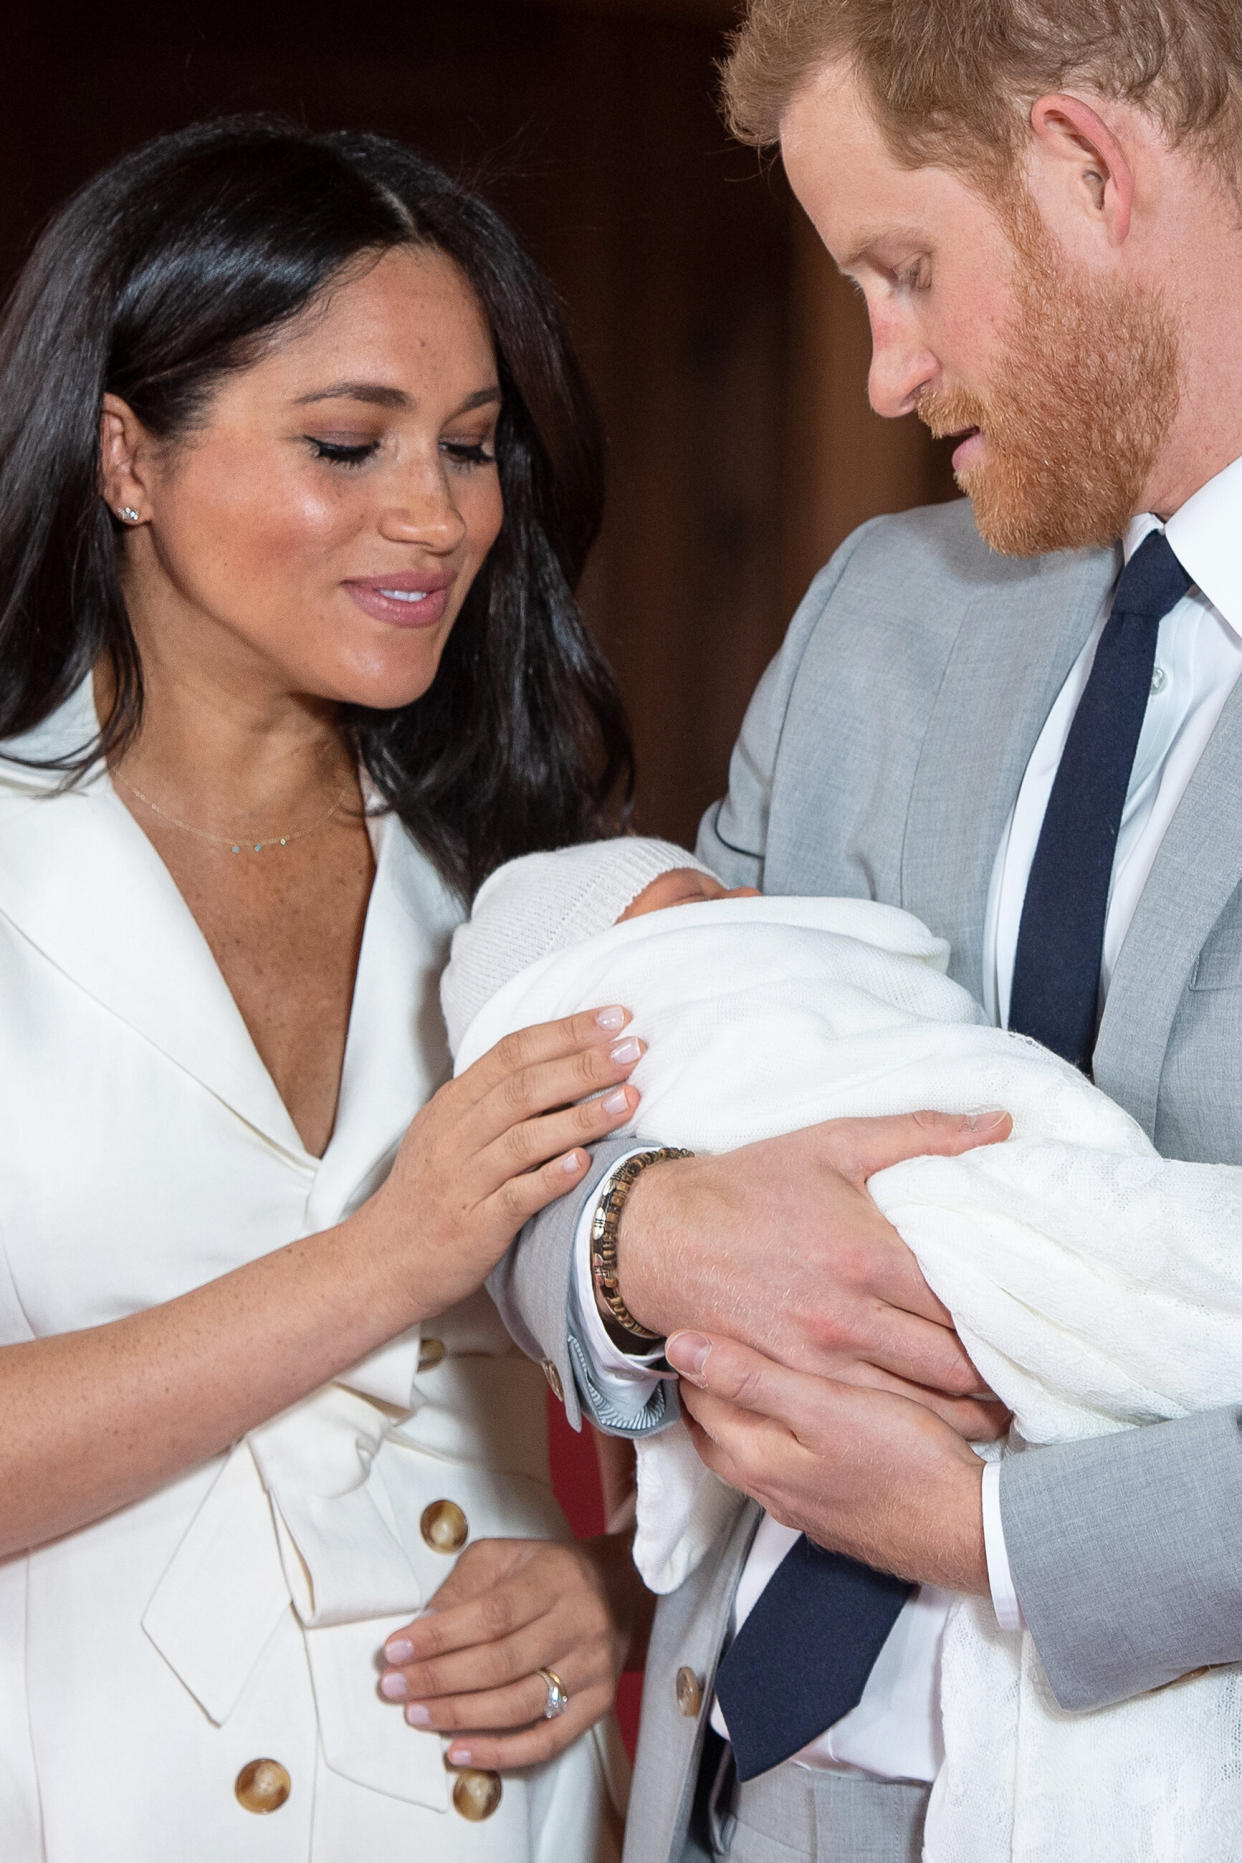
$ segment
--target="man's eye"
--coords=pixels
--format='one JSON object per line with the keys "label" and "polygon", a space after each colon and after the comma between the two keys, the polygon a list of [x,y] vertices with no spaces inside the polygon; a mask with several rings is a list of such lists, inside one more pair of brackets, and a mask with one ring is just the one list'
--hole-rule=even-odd
{"label": "man's eye", "polygon": [[304,438],[310,447],[315,458],[348,467],[360,465],[377,451],[379,442],[373,441],[350,444],[319,439],[305,434]]}
{"label": "man's eye", "polygon": [[898,274],[897,283],[901,288],[909,290],[918,290],[926,288],[930,281],[929,271],[923,261],[919,261]]}

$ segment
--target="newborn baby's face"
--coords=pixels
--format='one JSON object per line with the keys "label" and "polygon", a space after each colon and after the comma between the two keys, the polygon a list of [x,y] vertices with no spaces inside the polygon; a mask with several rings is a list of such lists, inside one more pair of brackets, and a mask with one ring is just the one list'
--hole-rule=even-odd
{"label": "newborn baby's face", "polygon": [[760,896],[758,889],[751,887],[728,889],[711,876],[697,869],[671,869],[649,884],[620,915],[616,922],[621,923],[650,913],[685,904],[729,898],[748,898]]}

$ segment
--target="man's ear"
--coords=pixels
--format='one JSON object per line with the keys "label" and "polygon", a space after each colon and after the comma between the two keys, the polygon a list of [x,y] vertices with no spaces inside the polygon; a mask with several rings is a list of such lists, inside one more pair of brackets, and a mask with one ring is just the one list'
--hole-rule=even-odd
{"label": "man's ear", "polygon": [[115,395],[106,394],[103,400],[100,425],[99,482],[102,496],[115,514],[131,525],[149,520],[152,515],[151,487],[148,482],[151,453],[150,435],[127,403]]}
{"label": "man's ear", "polygon": [[1038,178],[1031,176],[1039,203],[1050,225],[1056,226],[1062,215],[1085,217],[1104,235],[1110,245],[1122,245],[1129,232],[1135,185],[1133,168],[1124,144],[1094,108],[1079,97],[1056,93],[1043,96],[1031,107],[1030,124],[1035,141],[1034,164]]}

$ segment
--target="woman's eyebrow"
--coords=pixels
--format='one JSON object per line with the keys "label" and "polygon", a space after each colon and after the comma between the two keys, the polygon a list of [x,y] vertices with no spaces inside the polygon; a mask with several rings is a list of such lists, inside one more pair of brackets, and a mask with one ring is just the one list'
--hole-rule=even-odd
{"label": "woman's eyebrow", "polygon": [[[413,399],[402,390],[385,384],[346,380],[316,389],[296,398],[295,406],[332,399],[350,399],[377,406],[400,410],[409,409]],[[490,385],[471,394],[461,403],[459,411],[464,412],[502,400],[499,385]]]}

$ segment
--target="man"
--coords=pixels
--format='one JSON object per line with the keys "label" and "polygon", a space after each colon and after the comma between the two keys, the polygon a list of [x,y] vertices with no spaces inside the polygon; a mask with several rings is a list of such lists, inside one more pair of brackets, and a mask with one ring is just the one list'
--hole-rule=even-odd
{"label": "man", "polygon": [[[869,895],[911,909],[951,942],[954,972],[997,1016],[1070,1054],[1175,1157],[1242,1166],[1242,577],[1233,543],[1242,522],[1242,21],[1227,0],[996,0],[752,0],[725,75],[733,125],[758,144],[778,140],[794,190],[871,314],[873,406],[959,437],[953,462],[971,503],[879,521],[855,534],[816,582],[753,701],[733,763],[729,796],[704,822],[698,852],[731,885]],[[918,1857],[927,1783],[935,1775],[934,1646],[942,1590],[992,1593],[1003,1626],[1025,1621],[1061,1704],[1081,1710],[1160,1686],[1200,1665],[1242,1660],[1242,1437],[1234,1410],[1014,1457],[986,1476],[963,1438],[988,1432],[971,1370],[938,1306],[865,1194],[866,1176],[895,1158],[1002,1138],[1004,1122],[985,1112],[974,1120],[849,1121],[714,1159],[637,1160],[617,1179],[618,1148],[601,1148],[587,1206],[542,1219],[507,1265],[498,1288],[515,1326],[608,1427],[637,1433],[662,1419],[642,1353],[665,1336],[705,1461],[768,1510],[739,1514],[729,1543],[663,1606],[652,1648],[628,1856],[635,1863],[729,1852],[737,1863],[792,1856],[886,1863]],[[810,1730],[790,1715],[837,1648],[854,1677]],[[581,1269],[592,1228],[616,1249],[595,1266],[611,1347]],[[824,1652],[813,1641],[830,1607],[806,1607],[812,1579],[843,1603]],[[721,1702],[739,1764],[707,1729],[722,1643]],[[885,1591],[854,1560],[920,1586]],[[849,1559],[817,1556],[778,1521]]]}

